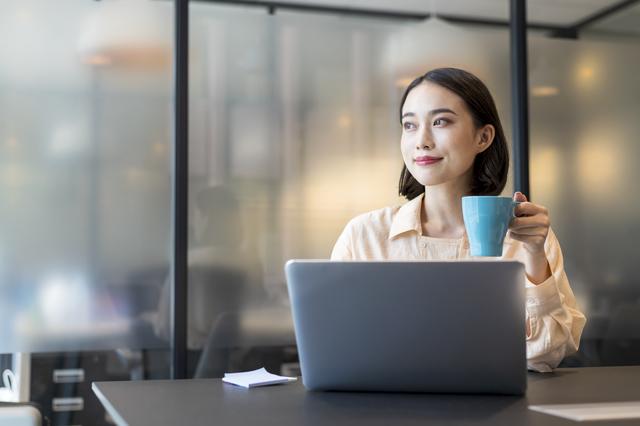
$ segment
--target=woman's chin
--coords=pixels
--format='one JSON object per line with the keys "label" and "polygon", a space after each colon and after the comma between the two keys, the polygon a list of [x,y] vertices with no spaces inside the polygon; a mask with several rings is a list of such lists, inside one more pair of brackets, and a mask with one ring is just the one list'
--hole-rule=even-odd
{"label": "woman's chin", "polygon": [[425,186],[436,186],[442,184],[447,180],[431,175],[426,175],[423,173],[411,174],[414,178],[420,185]]}

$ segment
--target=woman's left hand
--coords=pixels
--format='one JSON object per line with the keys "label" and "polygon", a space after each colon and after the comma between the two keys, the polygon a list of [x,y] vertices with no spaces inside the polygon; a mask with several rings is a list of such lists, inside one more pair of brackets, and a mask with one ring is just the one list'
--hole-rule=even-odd
{"label": "woman's left hand", "polygon": [[539,284],[548,278],[551,274],[548,262],[545,255],[544,246],[549,231],[550,223],[547,209],[543,206],[528,202],[526,196],[520,192],[515,192],[513,199],[519,203],[515,208],[514,213],[516,217],[512,219],[509,228],[511,238],[522,242],[527,252],[525,263],[525,270],[530,280],[535,284]]}
{"label": "woman's left hand", "polygon": [[515,208],[514,213],[516,217],[512,219],[509,228],[511,238],[522,242],[527,251],[532,254],[544,253],[544,244],[549,231],[550,223],[547,209],[543,206],[528,202],[526,196],[520,192],[515,192],[513,199],[519,203]]}

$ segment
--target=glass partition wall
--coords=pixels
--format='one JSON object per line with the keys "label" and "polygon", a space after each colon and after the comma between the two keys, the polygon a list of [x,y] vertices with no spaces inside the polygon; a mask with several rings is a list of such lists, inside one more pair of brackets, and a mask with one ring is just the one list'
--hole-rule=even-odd
{"label": "glass partition wall", "polygon": [[[403,89],[416,76],[436,66],[459,66],[480,75],[494,94],[507,136],[511,133],[508,29],[453,25],[438,19],[414,22],[280,11],[270,16],[265,10],[192,3],[191,156],[192,264],[196,266],[207,232],[223,228],[225,238],[235,239],[228,266],[243,271],[242,297],[228,294],[232,311],[217,315],[206,345],[254,347],[235,358],[227,353],[227,368],[269,365],[269,359],[255,347],[293,344],[282,265],[290,258],[327,258],[339,233],[350,218],[365,211],[402,202],[397,195],[397,179],[402,162],[399,152],[398,102]],[[567,272],[579,302],[589,318],[580,353],[565,361],[565,365],[604,365],[637,362],[640,327],[632,265],[635,254],[631,244],[637,228],[637,204],[633,200],[634,117],[638,114],[638,82],[633,70],[638,58],[637,37],[605,37],[586,32],[585,39],[564,40],[534,31],[529,38],[531,193],[533,200],[550,208],[553,227],[563,245]],[[210,207],[208,220],[201,201],[218,198],[225,211]],[[276,353],[273,363],[286,362],[287,351]],[[504,194],[512,194],[511,174]],[[206,299],[192,297],[190,308]],[[200,332],[190,325],[191,341]],[[196,309],[189,314],[192,324]]]}
{"label": "glass partition wall", "polygon": [[595,35],[588,40],[560,40],[537,37],[530,38],[531,124],[531,188],[535,199],[550,208],[554,228],[563,246],[566,270],[580,304],[586,310],[588,321],[583,336],[581,353],[577,361],[582,365],[610,365],[637,364],[640,360],[640,288],[635,267],[639,255],[634,243],[640,236],[640,204],[636,196],[637,160],[640,155],[637,141],[640,127],[637,117],[640,113],[640,82],[636,70],[640,64],[640,44],[637,38],[599,40]]}
{"label": "glass partition wall", "polygon": [[[190,7],[191,30],[190,127],[190,217],[189,348],[196,353],[202,349],[202,356],[193,358],[190,368],[197,375],[222,375],[223,371],[264,367],[276,370],[295,361],[295,345],[284,276],[284,263],[291,258],[328,258],[337,237],[350,218],[367,211],[402,202],[397,188],[402,162],[399,146],[400,131],[398,107],[399,97],[412,78],[436,66],[453,63],[478,73],[494,90],[507,130],[509,121],[508,34],[504,31],[473,31],[452,26],[435,19],[415,24],[402,21],[280,11],[271,16],[262,8],[249,9],[194,2]],[[423,40],[438,36],[442,43],[424,45]],[[490,55],[475,54],[485,49]]]}
{"label": "glass partition wall", "polygon": [[0,5],[0,194],[0,313],[0,352],[30,352],[127,348],[167,348],[167,343],[157,338],[150,320],[157,308],[162,283],[169,271],[171,178],[170,163],[171,124],[172,4],[161,2],[100,2],[68,0],[53,3],[45,0],[7,0]]}
{"label": "glass partition wall", "polygon": [[[172,2],[63,0],[7,0],[0,3],[0,353],[23,352],[14,359],[31,359],[27,373],[20,372],[20,388],[26,400],[35,401],[53,425],[85,424],[110,425],[90,387],[93,380],[126,380],[136,378],[169,377],[168,343],[156,333],[157,313],[163,285],[169,275],[171,222],[172,65],[173,7]],[[2,369],[12,367],[3,357]]]}

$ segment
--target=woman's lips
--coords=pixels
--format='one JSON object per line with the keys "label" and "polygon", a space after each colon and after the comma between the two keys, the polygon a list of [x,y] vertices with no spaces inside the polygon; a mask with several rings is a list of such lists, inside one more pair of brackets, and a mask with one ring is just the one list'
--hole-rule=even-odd
{"label": "woman's lips", "polygon": [[421,157],[417,157],[414,161],[418,165],[424,166],[433,164],[438,162],[442,160],[444,158],[440,157],[436,157],[425,156]]}

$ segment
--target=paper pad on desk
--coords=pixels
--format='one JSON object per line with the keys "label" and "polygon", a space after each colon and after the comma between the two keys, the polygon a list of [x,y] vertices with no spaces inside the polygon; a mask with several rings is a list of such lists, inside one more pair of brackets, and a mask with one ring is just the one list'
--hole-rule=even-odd
{"label": "paper pad on desk", "polygon": [[640,401],[633,401],[629,402],[618,402],[596,403],[546,405],[535,405],[529,406],[529,409],[547,414],[553,415],[577,421],[602,420],[612,420],[640,418]]}
{"label": "paper pad on desk", "polygon": [[298,378],[275,375],[267,372],[265,368],[261,368],[253,371],[234,373],[225,373],[223,380],[224,382],[240,386],[247,388],[291,382],[296,380]]}

